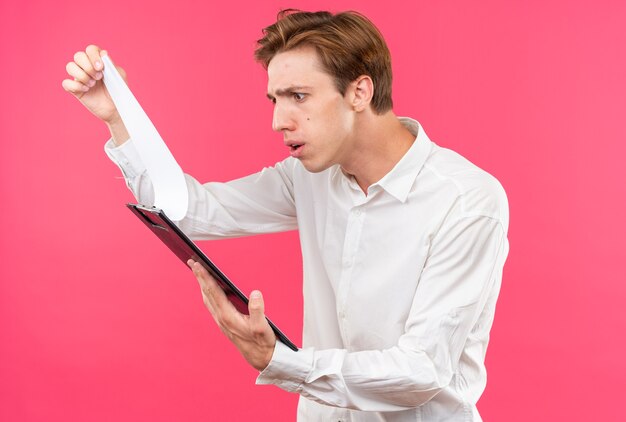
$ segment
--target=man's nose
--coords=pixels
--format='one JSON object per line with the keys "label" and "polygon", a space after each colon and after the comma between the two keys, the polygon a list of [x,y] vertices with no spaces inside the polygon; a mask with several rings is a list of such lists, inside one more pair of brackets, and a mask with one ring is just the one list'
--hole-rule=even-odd
{"label": "man's nose", "polygon": [[279,104],[275,104],[274,108],[273,115],[272,127],[274,131],[278,131],[293,130],[294,126],[294,123],[287,110]]}

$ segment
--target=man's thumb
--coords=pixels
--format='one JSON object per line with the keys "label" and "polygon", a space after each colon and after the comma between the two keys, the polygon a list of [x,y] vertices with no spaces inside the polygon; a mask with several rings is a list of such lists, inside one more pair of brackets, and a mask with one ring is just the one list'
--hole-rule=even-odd
{"label": "man's thumb", "polygon": [[262,295],[260,291],[256,290],[251,292],[248,307],[250,319],[254,330],[263,331],[265,318],[264,311],[264,303]]}

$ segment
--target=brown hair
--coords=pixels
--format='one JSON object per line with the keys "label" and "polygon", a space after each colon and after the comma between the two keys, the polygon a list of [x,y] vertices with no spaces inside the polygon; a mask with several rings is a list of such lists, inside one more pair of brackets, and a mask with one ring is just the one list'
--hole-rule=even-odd
{"label": "brown hair", "polygon": [[305,46],[315,47],[322,66],[334,79],[339,92],[344,95],[349,84],[362,75],[368,75],[373,81],[374,91],[371,104],[374,111],[379,115],[393,108],[391,95],[392,85],[391,57],[387,46],[382,36],[375,26],[365,16],[353,11],[344,12],[333,15],[329,12],[304,12],[291,9],[280,11],[276,22],[263,30],[264,37],[257,41],[258,45],[254,58],[266,68],[277,53]]}

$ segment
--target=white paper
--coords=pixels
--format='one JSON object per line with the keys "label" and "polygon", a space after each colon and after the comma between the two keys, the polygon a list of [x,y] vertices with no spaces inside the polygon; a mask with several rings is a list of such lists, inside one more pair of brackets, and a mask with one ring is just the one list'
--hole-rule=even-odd
{"label": "white paper", "polygon": [[103,81],[146,168],[153,185],[155,197],[155,207],[162,209],[169,218],[174,221],[181,221],[186,214],[188,205],[188,192],[183,172],[154,126],[107,55],[102,58],[104,64]]}

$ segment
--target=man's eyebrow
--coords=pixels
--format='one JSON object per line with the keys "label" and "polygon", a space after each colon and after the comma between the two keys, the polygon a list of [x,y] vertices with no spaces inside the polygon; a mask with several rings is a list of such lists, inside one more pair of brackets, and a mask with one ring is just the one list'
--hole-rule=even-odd
{"label": "man's eyebrow", "polygon": [[281,97],[288,96],[293,93],[303,91],[310,90],[311,88],[307,86],[288,86],[290,87],[279,89],[277,89],[273,96],[269,91],[266,95],[271,101],[277,97]]}

